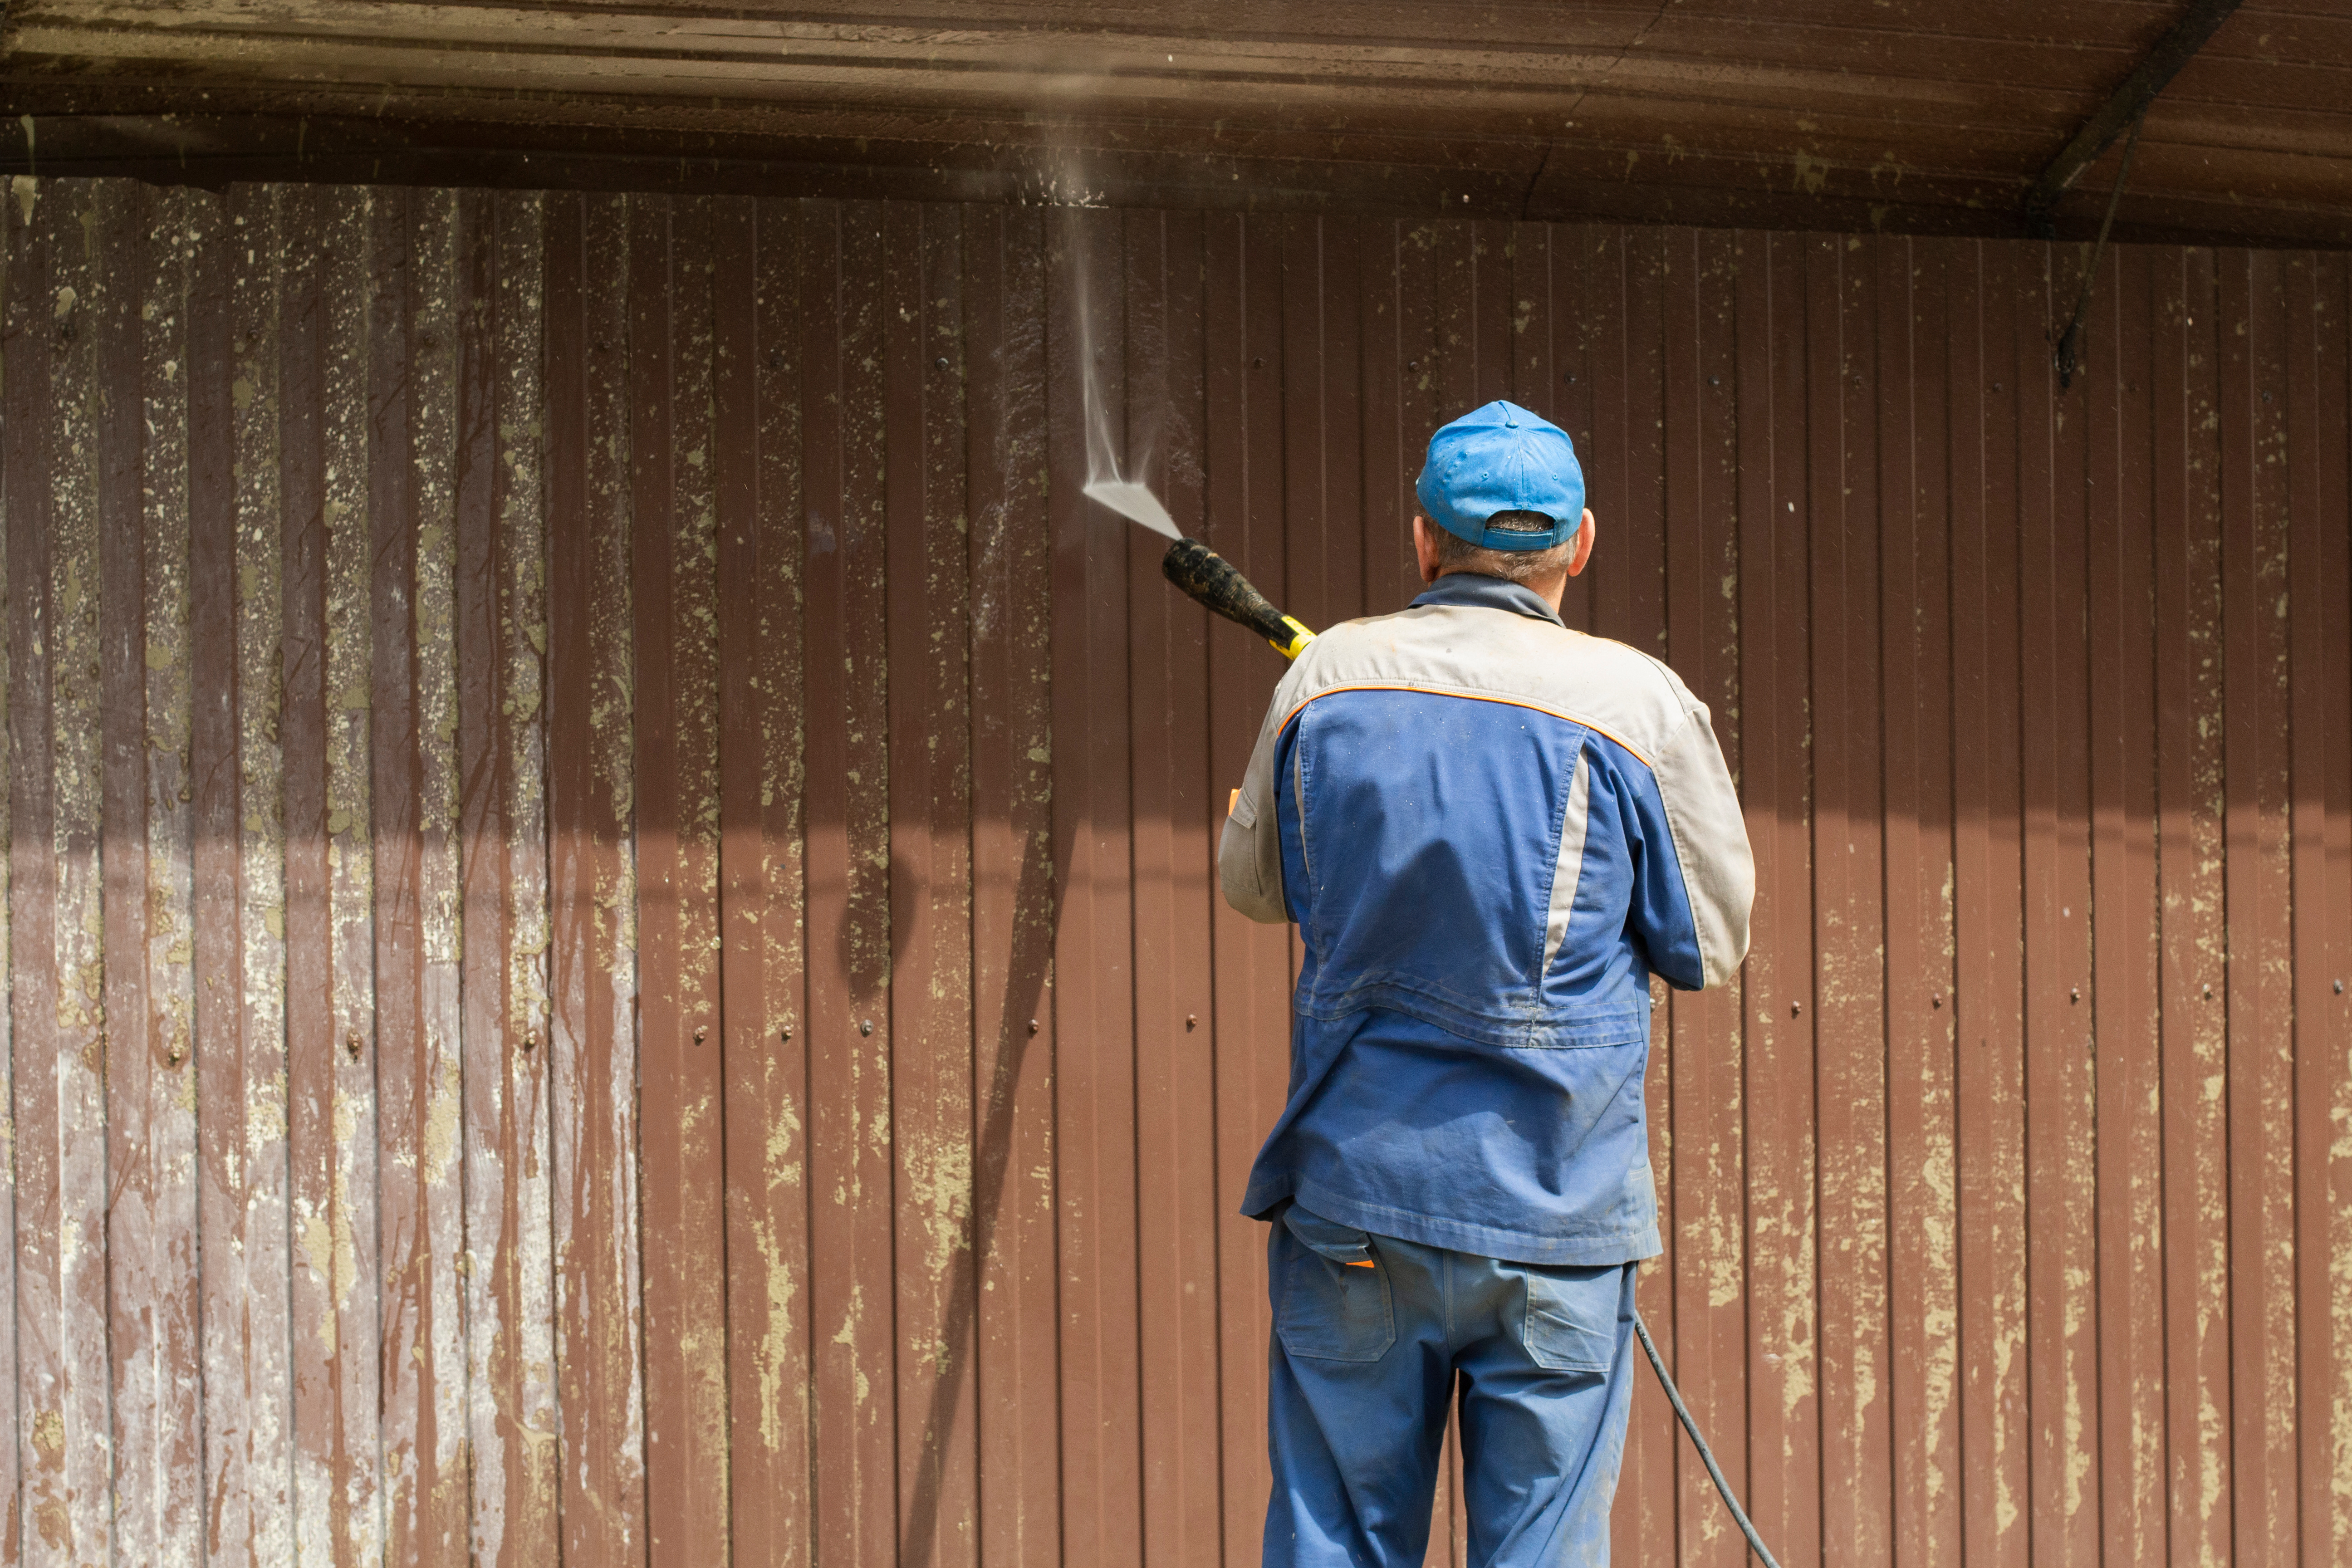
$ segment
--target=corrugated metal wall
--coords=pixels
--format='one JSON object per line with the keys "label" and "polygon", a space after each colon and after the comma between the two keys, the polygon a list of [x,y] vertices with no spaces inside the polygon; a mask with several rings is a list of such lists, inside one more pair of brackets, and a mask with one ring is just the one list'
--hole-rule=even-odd
{"label": "corrugated metal wall", "polygon": [[[2343,1563],[2352,1552],[2352,443],[2347,258],[2268,252],[2110,252],[2084,384],[2059,391],[2047,348],[2083,264],[2074,248],[1784,235],[287,186],[199,192],[16,180],[5,199],[6,967],[15,1244],[0,1278],[8,1563],[1253,1563],[1263,1498],[1261,1232],[1229,1211],[1286,1082],[1286,939],[1221,909],[1209,850],[1279,660],[1162,587],[1153,543],[1082,502],[1087,356],[1172,511],[1313,625],[1405,599],[1407,486],[1434,422],[1504,393],[1561,418],[1586,449],[1603,535],[1569,618],[1666,656],[1710,703],[1747,796],[1761,878],[1757,945],[1739,986],[1660,1013],[1653,1141],[1671,1241],[1642,1299],[1703,1420],[1785,1563]],[[1622,1560],[1732,1565],[1738,1543],[1645,1386],[1619,1509]],[[1445,1500],[1433,1561],[1462,1560],[1461,1520]]]}

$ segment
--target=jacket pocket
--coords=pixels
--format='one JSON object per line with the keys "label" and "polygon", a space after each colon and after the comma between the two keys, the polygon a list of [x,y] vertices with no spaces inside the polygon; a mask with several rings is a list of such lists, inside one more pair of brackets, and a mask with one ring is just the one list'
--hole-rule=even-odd
{"label": "jacket pocket", "polygon": [[1623,1291],[1624,1265],[1609,1265],[1589,1268],[1525,1268],[1526,1305],[1522,1342],[1532,1362],[1549,1370],[1606,1374],[1612,1366],[1617,1350],[1619,1311]]}
{"label": "jacket pocket", "polygon": [[1272,1237],[1270,1268],[1276,1328],[1286,1352],[1299,1357],[1353,1362],[1380,1361],[1396,1338],[1388,1270],[1380,1267],[1367,1233],[1321,1218],[1293,1205],[1285,1210]]}

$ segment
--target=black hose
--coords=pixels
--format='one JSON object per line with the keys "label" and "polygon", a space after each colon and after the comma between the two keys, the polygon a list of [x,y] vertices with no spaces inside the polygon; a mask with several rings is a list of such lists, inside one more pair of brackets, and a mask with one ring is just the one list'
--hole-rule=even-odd
{"label": "black hose", "polygon": [[1756,1556],[1769,1568],[1780,1568],[1732,1492],[1722,1471],[1683,1401],[1637,1309],[1633,1320],[1635,1331],[1679,1421],[1695,1446],[1712,1479]]}

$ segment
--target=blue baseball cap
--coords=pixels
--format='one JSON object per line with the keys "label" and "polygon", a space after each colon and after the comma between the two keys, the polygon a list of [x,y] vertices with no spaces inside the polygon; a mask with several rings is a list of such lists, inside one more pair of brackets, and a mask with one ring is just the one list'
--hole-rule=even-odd
{"label": "blue baseball cap", "polygon": [[[1572,442],[1565,432],[1526,408],[1497,399],[1440,428],[1431,438],[1415,491],[1425,517],[1454,535],[1482,548],[1509,552],[1548,550],[1574,537],[1580,527],[1586,489]],[[1551,518],[1554,526],[1547,532],[1487,528],[1487,520],[1498,512],[1529,511]]]}

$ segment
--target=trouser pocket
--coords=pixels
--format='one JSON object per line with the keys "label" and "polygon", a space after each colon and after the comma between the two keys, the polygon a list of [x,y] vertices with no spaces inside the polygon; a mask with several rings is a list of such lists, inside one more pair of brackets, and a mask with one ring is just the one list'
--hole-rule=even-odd
{"label": "trouser pocket", "polygon": [[1618,1344],[1618,1318],[1622,1299],[1626,1266],[1620,1264],[1584,1268],[1540,1268],[1523,1265],[1526,1289],[1523,1342],[1530,1360],[1548,1370],[1606,1373],[1613,1364]]}
{"label": "trouser pocket", "polygon": [[1270,1287],[1276,1328],[1286,1352],[1297,1356],[1353,1362],[1378,1362],[1396,1339],[1389,1272],[1380,1266],[1368,1233],[1316,1216],[1293,1203],[1274,1225],[1269,1251]]}

